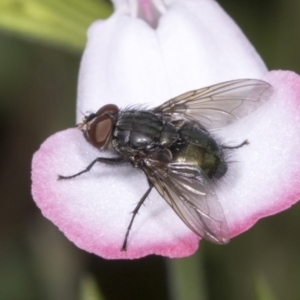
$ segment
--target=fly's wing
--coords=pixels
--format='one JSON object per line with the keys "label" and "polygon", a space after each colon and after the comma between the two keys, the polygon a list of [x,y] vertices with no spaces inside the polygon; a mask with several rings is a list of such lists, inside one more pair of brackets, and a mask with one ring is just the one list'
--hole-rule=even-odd
{"label": "fly's wing", "polygon": [[251,113],[265,102],[269,97],[272,91],[272,86],[268,83],[260,80],[250,79],[241,79],[221,83],[200,89],[188,92],[176,97],[151,110],[156,113],[161,113],[172,120],[180,119],[199,122],[207,129],[221,128]]}
{"label": "fly's wing", "polygon": [[204,175],[201,169],[197,168],[191,168],[187,163],[173,163],[165,164],[158,160],[147,160],[146,166],[143,169],[151,183],[152,183],[159,193],[168,203],[185,224],[195,233],[201,237],[214,243],[223,244],[229,241],[230,235],[226,220],[221,206],[211,184]]}

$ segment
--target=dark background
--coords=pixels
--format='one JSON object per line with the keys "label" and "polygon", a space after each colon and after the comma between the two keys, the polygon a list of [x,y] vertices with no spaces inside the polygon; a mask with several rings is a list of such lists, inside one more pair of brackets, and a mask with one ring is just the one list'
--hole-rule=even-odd
{"label": "dark background", "polygon": [[[0,32],[0,163],[1,167],[0,182],[0,299],[25,300],[43,299],[48,300],[69,300],[78,299],[80,282],[84,273],[93,275],[106,299],[169,299],[166,259],[154,256],[132,261],[107,261],[78,249],[63,236],[53,224],[43,217],[31,198],[30,187],[30,172],[32,155],[47,137],[58,131],[74,126],[77,76],[81,54],[54,47]],[[260,299],[256,291],[272,293],[275,299],[297,299],[300,294],[300,217],[300,205],[298,204],[291,209],[275,216],[262,220],[248,232],[234,239],[226,246],[222,247],[205,243],[201,247],[209,299]],[[300,73],[300,2],[293,0],[272,1],[268,0],[221,0],[221,4],[240,26],[266,62],[269,69],[288,69]]]}

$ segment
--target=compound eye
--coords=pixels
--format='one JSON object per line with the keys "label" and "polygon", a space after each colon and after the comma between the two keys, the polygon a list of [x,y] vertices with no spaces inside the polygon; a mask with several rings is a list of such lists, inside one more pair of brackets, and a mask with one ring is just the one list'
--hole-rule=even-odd
{"label": "compound eye", "polygon": [[104,106],[99,109],[96,114],[100,116],[101,115],[106,113],[107,114],[116,114],[119,110],[119,109],[116,105],[112,104],[108,104]]}
{"label": "compound eye", "polygon": [[103,147],[106,143],[110,136],[113,126],[113,120],[109,117],[111,116],[104,115],[96,117],[92,122],[89,129],[87,130],[87,134],[90,142],[94,147],[99,148]]}

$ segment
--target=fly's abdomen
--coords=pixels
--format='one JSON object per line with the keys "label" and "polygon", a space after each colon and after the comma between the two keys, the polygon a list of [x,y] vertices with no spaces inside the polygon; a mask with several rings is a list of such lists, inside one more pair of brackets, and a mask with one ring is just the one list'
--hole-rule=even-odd
{"label": "fly's abdomen", "polygon": [[188,163],[192,165],[199,166],[208,177],[217,179],[222,177],[226,173],[227,169],[227,163],[225,162],[224,155],[223,151],[221,147],[207,131],[201,128],[196,124],[185,124],[179,132],[182,143],[175,148],[177,148],[174,152],[174,160],[178,162],[184,162]]}
{"label": "fly's abdomen", "polygon": [[113,143],[115,150],[121,153],[135,153],[143,150],[147,152],[153,151],[159,148],[166,147],[173,143],[178,137],[175,127],[170,123],[165,122],[163,119],[155,114],[148,111],[124,111],[116,124],[114,132]]}

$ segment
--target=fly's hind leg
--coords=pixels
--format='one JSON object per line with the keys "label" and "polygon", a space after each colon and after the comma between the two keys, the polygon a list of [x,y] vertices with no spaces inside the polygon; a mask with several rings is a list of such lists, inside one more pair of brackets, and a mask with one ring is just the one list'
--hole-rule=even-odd
{"label": "fly's hind leg", "polygon": [[130,222],[125,235],[124,241],[122,246],[121,251],[126,251],[127,249],[127,244],[129,233],[133,224],[133,222],[140,208],[150,193],[153,187],[154,186],[150,183],[149,182],[149,187],[148,189],[142,197],[136,206],[132,213],[133,214]]}
{"label": "fly's hind leg", "polygon": [[121,157],[111,158],[98,157],[93,161],[83,170],[75,174],[68,176],[58,175],[58,178],[56,179],[60,180],[71,179],[78,176],[91,170],[94,165],[98,162],[107,164],[112,165],[116,165],[128,162]]}
{"label": "fly's hind leg", "polygon": [[237,149],[249,144],[248,140],[243,141],[241,144],[234,146],[230,146],[222,145],[222,148],[225,149]]}

